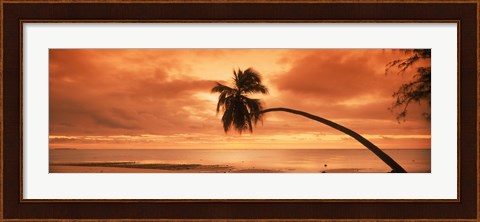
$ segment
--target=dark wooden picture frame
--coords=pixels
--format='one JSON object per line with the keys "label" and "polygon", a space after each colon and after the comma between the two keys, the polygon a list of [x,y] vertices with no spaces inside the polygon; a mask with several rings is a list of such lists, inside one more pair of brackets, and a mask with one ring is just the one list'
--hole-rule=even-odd
{"label": "dark wooden picture frame", "polygon": [[[1,1],[2,67],[1,85],[2,89],[1,178],[1,191],[0,220],[6,221],[84,219],[173,220],[217,219],[222,220],[244,219],[269,220],[284,220],[288,221],[309,219],[322,220],[347,219],[389,220],[421,220],[426,219],[450,221],[454,219],[476,221],[480,219],[478,187],[479,144],[478,139],[478,95],[478,51],[479,3],[475,1],[422,1],[354,2],[305,1],[221,2],[180,2],[124,1],[96,2],[79,0],[70,2],[58,1]],[[458,123],[459,183],[457,200],[398,200],[394,201],[382,200],[310,201],[304,200],[282,201],[258,200],[252,201],[206,200],[154,201],[90,200],[85,201],[59,200],[25,201],[22,195],[22,147],[23,143],[22,84],[22,25],[23,21],[65,22],[262,22],[291,22],[436,22],[455,21],[459,26],[458,57],[459,64]]]}

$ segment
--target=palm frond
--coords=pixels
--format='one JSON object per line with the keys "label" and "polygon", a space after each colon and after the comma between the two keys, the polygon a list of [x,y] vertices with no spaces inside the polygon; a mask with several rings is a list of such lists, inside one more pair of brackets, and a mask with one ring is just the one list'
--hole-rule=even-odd
{"label": "palm frond", "polygon": [[233,70],[233,81],[234,87],[229,87],[217,82],[216,86],[211,89],[212,93],[220,93],[216,108],[217,114],[221,109],[223,112],[222,120],[224,132],[228,132],[232,127],[240,134],[246,130],[253,132],[253,124],[255,124],[262,119],[260,112],[263,108],[261,101],[258,99],[247,98],[246,94],[253,94],[257,93],[268,94],[268,88],[262,84],[261,75],[252,68],[242,71],[241,69]]}
{"label": "palm frond", "polygon": [[260,113],[261,110],[263,110],[263,106],[261,100],[259,99],[252,99],[247,97],[243,97],[243,99],[247,107],[248,107],[250,116],[253,118],[254,124],[258,123],[257,122],[262,120],[262,116]]}
{"label": "palm frond", "polygon": [[218,115],[218,111],[219,113],[221,107],[222,107],[224,111],[226,109],[225,105],[228,100],[232,99],[233,96],[228,94],[226,91],[222,92],[219,96],[219,97],[216,110],[216,111]]}
{"label": "palm frond", "polygon": [[224,85],[218,82],[216,82],[217,85],[211,89],[211,91],[212,93],[216,92],[223,93],[221,92],[226,91],[231,94],[234,94],[236,90],[230,87]]}
{"label": "palm frond", "polygon": [[255,70],[252,68],[248,68],[244,73],[249,76],[249,78],[256,82],[261,83],[262,79],[260,74]]}
{"label": "palm frond", "polygon": [[228,132],[233,122],[234,118],[233,119],[234,109],[233,104],[229,99],[225,104],[225,109],[222,118],[223,127],[225,132]]}
{"label": "palm frond", "polygon": [[234,73],[234,74],[236,78],[235,77],[234,81],[235,79],[234,84],[238,90],[239,89],[241,88],[243,84],[244,78],[245,77],[243,71],[239,69],[238,70],[235,74],[235,70]]}
{"label": "palm frond", "polygon": [[269,92],[267,88],[267,87],[262,84],[253,84],[246,87],[244,87],[243,92],[246,93],[253,94],[255,93],[268,94]]}

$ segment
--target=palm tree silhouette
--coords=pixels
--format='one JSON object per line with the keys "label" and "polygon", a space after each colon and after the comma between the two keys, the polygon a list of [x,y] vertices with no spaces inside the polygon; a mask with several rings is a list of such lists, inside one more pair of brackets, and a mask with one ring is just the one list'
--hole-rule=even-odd
{"label": "palm tree silhouette", "polygon": [[234,76],[233,81],[234,85],[233,88],[222,84],[218,82],[216,86],[211,89],[212,93],[220,93],[216,109],[217,113],[222,109],[223,113],[222,120],[224,131],[227,132],[233,127],[237,132],[241,133],[246,130],[253,132],[253,125],[262,120],[262,117],[265,113],[277,111],[281,111],[299,115],[317,121],[342,132],[352,137],[362,144],[371,151],[389,166],[393,169],[391,172],[398,173],[406,173],[406,170],[401,167],[397,162],[371,142],[356,132],[341,125],[321,117],[317,116],[301,111],[288,108],[272,108],[264,109],[260,100],[247,97],[247,95],[257,93],[268,94],[268,88],[262,84],[261,75],[252,68],[244,70],[233,71]]}

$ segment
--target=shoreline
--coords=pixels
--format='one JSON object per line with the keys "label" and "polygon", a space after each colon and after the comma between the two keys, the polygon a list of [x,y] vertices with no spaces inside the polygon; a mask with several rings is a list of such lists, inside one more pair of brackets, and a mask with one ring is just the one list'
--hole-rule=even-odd
{"label": "shoreline", "polygon": [[133,162],[87,162],[85,163],[53,163],[49,165],[49,173],[281,173],[284,171],[265,169],[257,169],[254,167],[240,169],[229,165],[214,165],[192,164],[145,164]]}
{"label": "shoreline", "polygon": [[[391,172],[390,168],[369,151],[351,150],[338,150],[334,151],[318,150],[313,151],[291,150],[272,150],[224,150],[220,151],[204,150],[124,150],[120,151],[104,150],[51,150],[49,156],[50,172],[54,173],[85,172],[141,172],[180,173],[324,173],[384,173]],[[431,173],[430,150],[420,151],[406,150],[396,152],[392,150],[393,156],[409,173]]]}
{"label": "shoreline", "polygon": [[327,169],[316,171],[308,171],[298,172],[294,170],[285,170],[261,168],[257,168],[253,166],[236,167],[228,165],[209,165],[193,163],[195,164],[177,164],[155,163],[122,162],[121,162],[85,162],[81,163],[51,163],[49,166],[49,173],[389,173],[387,172],[373,172],[368,169],[349,168]]}

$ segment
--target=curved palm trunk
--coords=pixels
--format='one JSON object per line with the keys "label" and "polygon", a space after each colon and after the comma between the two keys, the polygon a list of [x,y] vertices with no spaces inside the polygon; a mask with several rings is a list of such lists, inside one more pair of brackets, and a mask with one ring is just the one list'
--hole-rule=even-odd
{"label": "curved palm trunk", "polygon": [[406,170],[402,168],[399,164],[384,152],[372,143],[365,138],[359,134],[343,126],[326,119],[304,112],[287,108],[269,108],[271,109],[266,109],[259,112],[260,114],[269,112],[280,111],[291,113],[303,116],[317,121],[329,126],[342,132],[352,137],[358,141],[380,158],[384,162],[391,167],[394,173],[406,173]]}

